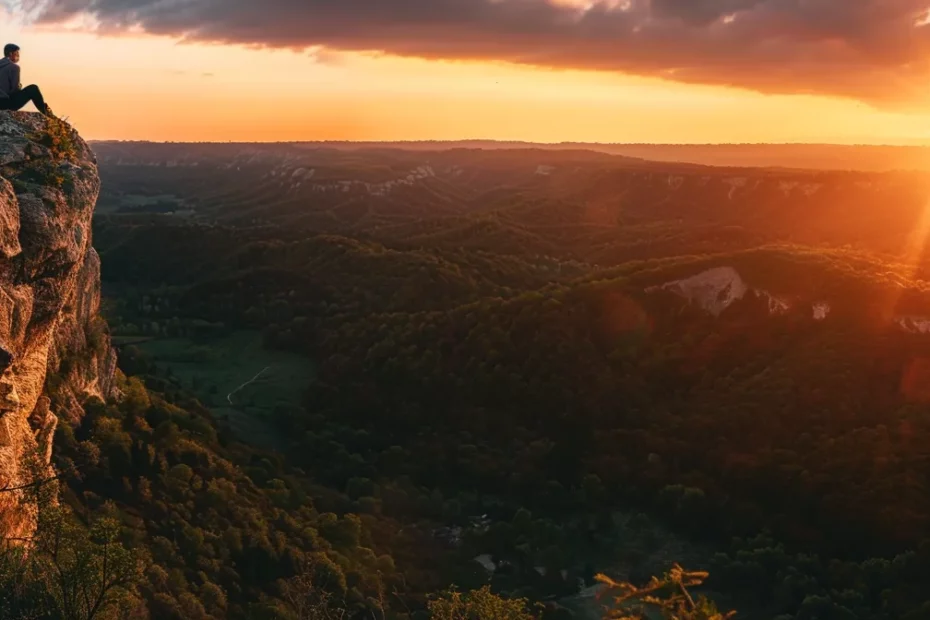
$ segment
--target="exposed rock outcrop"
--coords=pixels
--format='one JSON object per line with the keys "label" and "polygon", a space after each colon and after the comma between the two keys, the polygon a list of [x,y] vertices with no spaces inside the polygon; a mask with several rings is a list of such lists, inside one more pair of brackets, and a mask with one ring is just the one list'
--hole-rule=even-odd
{"label": "exposed rock outcrop", "polygon": [[895,318],[895,323],[900,326],[900,328],[907,332],[918,334],[926,334],[930,333],[930,317],[926,316],[900,316]]}
{"label": "exposed rock outcrop", "polygon": [[718,316],[728,307],[735,302],[743,298],[750,289],[735,269],[731,267],[718,267],[703,272],[692,277],[667,283],[659,287],[651,287],[648,291],[662,289],[669,291],[687,299],[713,315]]}
{"label": "exposed rock outcrop", "polygon": [[[834,311],[834,305],[824,300],[811,300],[803,295],[796,295],[787,297],[774,295],[768,291],[751,287],[735,268],[728,266],[707,269],[687,278],[667,282],[663,284],[647,287],[645,293],[667,291],[685,299],[713,316],[719,317],[731,305],[751,294],[767,302],[769,315],[783,314],[794,308],[811,310],[809,316],[816,321],[823,321],[828,319]],[[930,316],[921,314],[909,314],[890,317],[891,324],[906,332],[914,334],[930,334]]]}
{"label": "exposed rock outcrop", "polygon": [[[79,419],[82,402],[89,396],[113,397],[115,362],[106,327],[97,316],[100,295],[99,260],[91,245],[91,220],[100,185],[95,156],[84,141],[65,123],[49,121],[39,114],[0,112],[0,371],[0,489],[14,488],[32,482],[36,470],[25,467],[28,461],[37,462],[41,473],[48,471],[51,445],[59,414]],[[34,527],[35,513],[21,506],[17,492],[0,492],[0,536],[18,538],[28,537]]]}
{"label": "exposed rock outcrop", "polygon": [[813,309],[813,319],[820,321],[825,320],[829,315],[831,311],[831,307],[829,303],[823,302],[818,302],[813,304],[812,311]]}

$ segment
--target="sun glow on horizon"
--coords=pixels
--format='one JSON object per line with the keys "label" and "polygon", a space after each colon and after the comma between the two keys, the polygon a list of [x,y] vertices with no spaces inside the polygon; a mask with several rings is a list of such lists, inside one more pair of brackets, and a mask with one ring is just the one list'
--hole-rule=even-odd
{"label": "sun glow on horizon", "polygon": [[815,142],[888,144],[930,140],[930,113],[912,114],[876,110],[853,100],[804,95],[769,95],[727,87],[683,84],[659,79],[592,71],[536,69],[499,62],[437,61],[325,50],[306,51],[260,50],[237,46],[185,43],[177,39],[143,35],[100,37],[84,32],[78,22],[71,28],[13,30],[5,36],[23,46],[23,83],[39,83],[56,112],[66,115],[88,139],[144,139],[160,141],[425,140],[488,139],[540,142],[663,143],[710,143]]}

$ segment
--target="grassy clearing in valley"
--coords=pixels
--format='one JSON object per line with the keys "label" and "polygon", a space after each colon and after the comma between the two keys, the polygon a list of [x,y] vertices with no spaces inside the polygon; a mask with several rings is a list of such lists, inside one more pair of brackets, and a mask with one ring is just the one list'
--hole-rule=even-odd
{"label": "grassy clearing in valley", "polygon": [[233,431],[239,439],[263,448],[273,449],[281,446],[281,438],[273,427],[270,418],[276,406],[292,407],[301,405],[301,397],[313,374],[313,362],[298,355],[263,348],[261,334],[257,332],[237,331],[229,335],[204,342],[181,338],[166,338],[150,340],[137,346],[152,357],[160,369],[166,369],[187,388],[192,389],[203,403],[211,408],[219,419],[228,421]]}

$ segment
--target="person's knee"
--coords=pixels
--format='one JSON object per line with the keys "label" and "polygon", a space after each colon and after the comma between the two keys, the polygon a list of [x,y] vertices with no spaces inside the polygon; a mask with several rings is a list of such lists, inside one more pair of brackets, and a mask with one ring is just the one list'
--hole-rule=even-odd
{"label": "person's knee", "polygon": [[30,95],[34,95],[41,94],[38,86],[34,84],[26,86],[22,89],[24,93],[26,93]]}

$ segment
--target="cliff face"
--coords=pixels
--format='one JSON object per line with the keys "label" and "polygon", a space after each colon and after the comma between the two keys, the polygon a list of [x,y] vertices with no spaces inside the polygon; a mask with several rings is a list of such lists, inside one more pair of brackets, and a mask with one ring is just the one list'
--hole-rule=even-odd
{"label": "cliff face", "polygon": [[[99,259],[91,244],[91,220],[100,185],[95,156],[84,141],[66,123],[50,122],[39,114],[0,112],[0,373],[0,491],[31,483],[36,476],[48,473],[53,437],[59,414],[77,420],[81,414],[81,403],[87,396],[114,397],[115,356],[110,347],[106,326],[97,316],[100,297]],[[27,537],[34,527],[35,513],[22,505],[20,492],[0,492],[0,537]]]}

